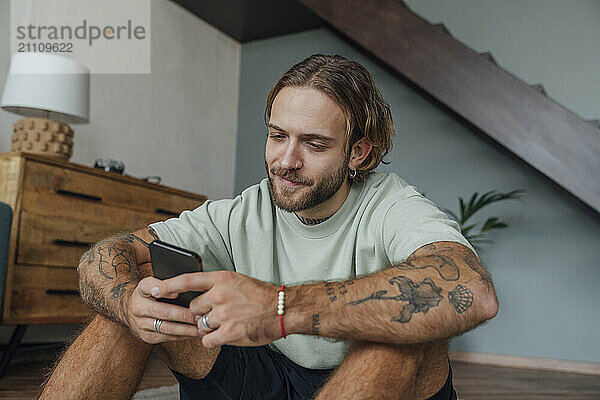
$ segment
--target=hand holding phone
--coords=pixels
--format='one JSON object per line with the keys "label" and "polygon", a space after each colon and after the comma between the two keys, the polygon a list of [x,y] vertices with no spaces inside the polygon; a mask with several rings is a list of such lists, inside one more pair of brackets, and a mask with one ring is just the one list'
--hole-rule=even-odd
{"label": "hand holding phone", "polygon": [[[153,274],[158,279],[165,280],[184,273],[202,272],[202,261],[199,255],[192,251],[175,246],[158,240],[154,240],[149,245]],[[161,298],[157,299],[159,301],[179,305],[185,307],[189,307],[191,300],[203,292],[192,291],[180,293],[178,297],[174,299]]]}

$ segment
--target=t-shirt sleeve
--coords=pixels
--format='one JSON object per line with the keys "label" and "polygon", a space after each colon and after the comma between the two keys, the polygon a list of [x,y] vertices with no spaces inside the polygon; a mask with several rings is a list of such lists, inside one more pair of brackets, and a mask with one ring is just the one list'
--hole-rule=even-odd
{"label": "t-shirt sleeve", "polygon": [[235,200],[209,201],[192,211],[184,211],[178,217],[155,223],[150,225],[156,232],[160,240],[195,252],[201,257],[204,271],[225,270],[235,270],[231,250],[230,227],[232,223],[231,219],[234,214]]}
{"label": "t-shirt sleeve", "polygon": [[475,251],[471,245],[461,233],[458,224],[452,220],[431,201],[420,194],[415,190],[411,189],[412,192],[393,202],[387,211],[383,223],[383,238],[386,251],[389,261],[393,265],[404,261],[417,249],[427,244],[440,241],[458,242]]}

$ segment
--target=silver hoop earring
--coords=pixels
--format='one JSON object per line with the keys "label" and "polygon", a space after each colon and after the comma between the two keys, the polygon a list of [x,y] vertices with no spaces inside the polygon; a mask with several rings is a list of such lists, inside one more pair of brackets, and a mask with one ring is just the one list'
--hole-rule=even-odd
{"label": "silver hoop earring", "polygon": [[356,174],[357,174],[357,170],[350,170],[349,175],[349,176],[351,179],[355,178]]}

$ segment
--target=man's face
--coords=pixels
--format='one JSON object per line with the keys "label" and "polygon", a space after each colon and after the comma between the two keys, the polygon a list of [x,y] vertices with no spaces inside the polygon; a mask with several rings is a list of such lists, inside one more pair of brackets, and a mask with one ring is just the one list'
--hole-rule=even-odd
{"label": "man's face", "polygon": [[270,183],[271,195],[277,207],[290,212],[304,211],[325,203],[338,193],[347,180],[349,155],[345,151],[345,119],[342,109],[326,95],[315,89],[304,87],[285,87],[278,94],[273,103],[269,123],[265,157],[265,163]]}

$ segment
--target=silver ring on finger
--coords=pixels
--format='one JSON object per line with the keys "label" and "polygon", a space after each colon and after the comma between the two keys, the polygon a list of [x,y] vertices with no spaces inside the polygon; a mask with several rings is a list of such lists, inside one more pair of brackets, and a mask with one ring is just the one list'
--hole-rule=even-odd
{"label": "silver ring on finger", "polygon": [[161,334],[160,328],[163,322],[163,320],[159,319],[155,319],[154,322],[154,328],[155,332]]}
{"label": "silver ring on finger", "polygon": [[208,321],[208,313],[205,313],[200,320],[200,324],[203,330],[205,331],[209,331],[215,329],[211,327]]}

